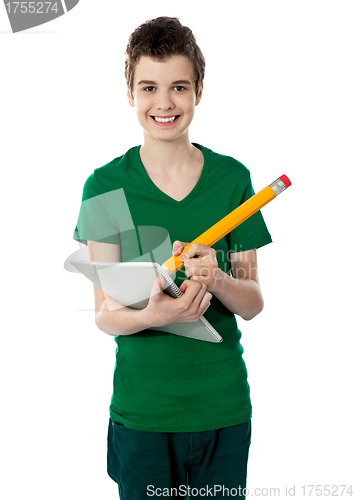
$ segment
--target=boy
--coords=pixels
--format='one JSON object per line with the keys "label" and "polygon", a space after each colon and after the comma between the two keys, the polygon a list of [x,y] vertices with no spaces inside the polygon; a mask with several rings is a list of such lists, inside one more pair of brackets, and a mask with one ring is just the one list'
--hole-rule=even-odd
{"label": "boy", "polygon": [[[247,375],[235,314],[249,321],[263,309],[263,300],[258,280],[256,249],[272,241],[260,211],[210,248],[196,243],[184,255],[184,266],[177,274],[175,280],[184,294],[175,300],[162,291],[163,277],[156,278],[147,307],[141,310],[112,306],[112,299],[94,285],[96,324],[100,330],[115,337],[117,347],[108,436],[108,475],[118,483],[121,500],[141,500],[155,495],[179,498],[225,497],[229,495],[243,499],[251,431],[251,406]],[[132,33],[126,50],[126,72],[128,102],[136,111],[138,120],[143,129],[144,142],[95,171],[87,180],[84,187],[83,200],[102,200],[102,213],[87,213],[83,203],[73,238],[88,244],[91,259],[98,261],[122,261],[137,257],[133,248],[139,233],[124,230],[126,226],[122,211],[113,209],[110,203],[110,196],[123,189],[134,228],[151,227],[166,228],[173,243],[173,255],[179,255],[187,243],[203,232],[254,194],[248,170],[233,158],[221,155],[189,140],[189,126],[202,96],[205,60],[190,29],[181,25],[177,18],[160,17],[146,22]],[[171,323],[197,321],[203,314],[223,337],[223,342],[216,344],[153,330]],[[111,237],[101,236],[106,228]]]}

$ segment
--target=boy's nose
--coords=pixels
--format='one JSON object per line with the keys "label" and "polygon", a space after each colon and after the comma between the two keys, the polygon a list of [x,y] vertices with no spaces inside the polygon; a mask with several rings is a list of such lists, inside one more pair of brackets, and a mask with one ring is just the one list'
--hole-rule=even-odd
{"label": "boy's nose", "polygon": [[159,97],[157,104],[158,109],[164,110],[165,109],[171,109],[175,106],[173,102],[172,98],[168,93],[166,94],[161,94]]}

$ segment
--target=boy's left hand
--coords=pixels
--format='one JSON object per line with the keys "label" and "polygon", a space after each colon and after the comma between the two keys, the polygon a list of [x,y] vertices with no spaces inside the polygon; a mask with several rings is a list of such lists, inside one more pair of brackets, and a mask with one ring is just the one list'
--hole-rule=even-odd
{"label": "boy's left hand", "polygon": [[[212,293],[216,289],[219,273],[218,263],[215,250],[207,246],[195,242],[187,251],[183,253],[180,260],[184,263],[185,269],[185,275],[191,279],[207,285],[207,291]],[[178,256],[188,244],[188,243],[176,240],[173,244],[173,256]]]}

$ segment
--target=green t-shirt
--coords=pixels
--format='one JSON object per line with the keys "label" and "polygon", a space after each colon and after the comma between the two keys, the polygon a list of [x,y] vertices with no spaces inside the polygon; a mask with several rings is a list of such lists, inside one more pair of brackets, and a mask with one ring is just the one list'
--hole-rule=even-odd
{"label": "green t-shirt", "polygon": [[[246,366],[242,356],[241,333],[237,326],[236,317],[214,295],[210,306],[204,315],[223,338],[222,343],[211,343],[154,330],[146,330],[130,335],[115,336],[117,346],[110,414],[112,419],[136,430],[163,432],[196,432],[232,426],[250,420],[252,412]],[[172,246],[167,249],[165,237],[168,231],[171,244],[176,240],[192,241],[254,194],[249,170],[239,162],[231,157],[218,154],[203,146],[192,143],[203,152],[204,164],[198,183],[183,200],[177,201],[160,190],[149,177],[140,159],[139,146],[129,149],[127,153],[96,169],[88,178],[84,186],[81,208],[73,238],[86,244],[88,240],[121,244],[122,260],[146,260],[150,254],[160,265],[172,255]],[[272,241],[260,211],[213,245],[220,268],[227,274],[230,270],[229,253],[258,248]],[[176,273],[175,281],[178,286],[186,279],[183,268]]]}

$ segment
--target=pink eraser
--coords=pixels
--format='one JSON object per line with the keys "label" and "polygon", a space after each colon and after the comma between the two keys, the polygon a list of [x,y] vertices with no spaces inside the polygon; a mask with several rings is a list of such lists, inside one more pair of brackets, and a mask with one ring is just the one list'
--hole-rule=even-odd
{"label": "pink eraser", "polygon": [[280,177],[281,180],[285,185],[287,189],[291,184],[291,181],[289,179],[286,175],[283,175],[281,176]]}

